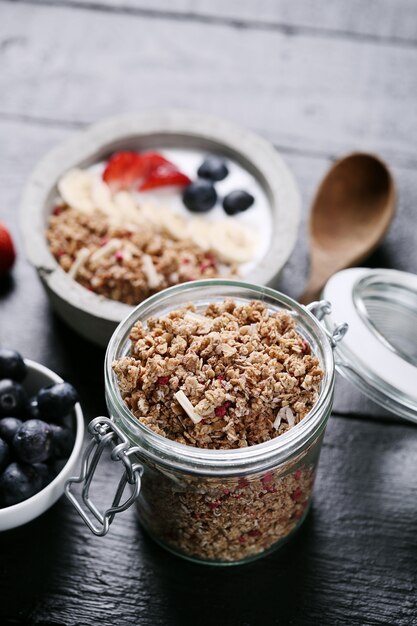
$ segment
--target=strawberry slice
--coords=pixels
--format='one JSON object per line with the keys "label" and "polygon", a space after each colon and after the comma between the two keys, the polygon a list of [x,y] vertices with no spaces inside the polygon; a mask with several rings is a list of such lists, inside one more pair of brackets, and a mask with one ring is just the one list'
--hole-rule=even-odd
{"label": "strawberry slice", "polygon": [[120,152],[113,155],[108,162],[103,173],[103,180],[111,186],[113,191],[124,189],[131,189],[135,187],[142,191],[170,185],[181,186],[188,185],[191,181],[187,176],[180,172],[174,164],[158,153],[151,151],[139,154],[134,152]]}
{"label": "strawberry slice", "polygon": [[16,255],[12,239],[8,230],[0,223],[0,276],[6,274],[12,267],[14,263]]}
{"label": "strawberry slice", "polygon": [[146,153],[143,153],[142,156],[147,165],[144,179],[138,188],[142,191],[148,190],[160,187],[173,185],[178,186],[188,185],[191,181],[186,175],[179,171],[175,164],[174,164],[157,152],[150,152]]}
{"label": "strawberry slice", "polygon": [[152,169],[148,175],[140,185],[139,190],[143,191],[166,186],[184,186],[190,184],[191,182],[190,178],[178,170],[175,165],[167,161],[166,163],[162,163],[156,167]]}
{"label": "strawberry slice", "polygon": [[104,181],[111,186],[112,190],[129,189],[144,176],[146,165],[141,155],[134,152],[120,152],[113,155],[108,162],[102,176]]}

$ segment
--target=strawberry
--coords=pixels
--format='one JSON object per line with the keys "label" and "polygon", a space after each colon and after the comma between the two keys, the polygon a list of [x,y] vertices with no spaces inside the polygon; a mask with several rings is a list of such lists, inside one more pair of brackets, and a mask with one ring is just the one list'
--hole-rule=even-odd
{"label": "strawberry", "polygon": [[134,152],[120,152],[113,155],[108,162],[102,176],[103,180],[112,187],[114,191],[122,189],[128,189],[134,185],[139,180],[143,177],[145,166],[142,156]]}
{"label": "strawberry", "polygon": [[191,182],[189,178],[178,170],[176,166],[159,153],[150,151],[140,154],[133,152],[123,152],[115,153],[109,160],[103,173],[103,180],[111,186],[114,191],[122,189],[129,189],[136,187],[142,191],[170,185],[185,186]]}
{"label": "strawberry", "polygon": [[0,276],[6,274],[12,267],[14,263],[16,255],[13,242],[10,235],[9,231],[0,223]]}

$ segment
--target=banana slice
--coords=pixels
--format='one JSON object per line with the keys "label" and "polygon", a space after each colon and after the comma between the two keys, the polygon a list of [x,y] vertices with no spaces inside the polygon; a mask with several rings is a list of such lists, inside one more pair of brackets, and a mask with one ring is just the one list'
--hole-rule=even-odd
{"label": "banana slice", "polygon": [[72,169],[65,174],[58,182],[58,188],[59,192],[66,204],[73,208],[85,213],[94,211],[95,207],[92,197],[92,185],[95,177],[90,172],[78,169]]}
{"label": "banana slice", "polygon": [[131,194],[127,191],[120,191],[115,194],[113,199],[116,206],[121,212],[124,216],[129,217],[133,219],[137,218],[139,212],[138,207]]}
{"label": "banana slice", "polygon": [[190,239],[202,249],[205,251],[209,250],[211,246],[210,235],[210,225],[208,221],[201,219],[197,218],[195,219],[190,219],[188,223],[187,233]]}
{"label": "banana slice", "polygon": [[93,177],[91,184],[91,199],[96,209],[97,209],[106,214],[107,216],[112,217],[117,213],[117,208],[113,201],[111,192],[109,186],[103,181],[98,177]]}
{"label": "banana slice", "polygon": [[141,204],[140,211],[141,216],[144,221],[153,226],[159,230],[162,230],[162,227],[166,219],[170,214],[169,210],[162,207],[159,207],[151,203],[147,203],[145,204]]}
{"label": "banana slice", "polygon": [[169,235],[176,240],[181,240],[185,239],[189,237],[188,232],[188,226],[185,218],[180,215],[167,210],[164,216],[164,220],[161,225],[162,229]]}
{"label": "banana slice", "polygon": [[228,263],[243,263],[252,259],[254,255],[256,246],[256,239],[249,228],[236,220],[223,220],[210,223],[210,246],[220,259]]}
{"label": "banana slice", "polygon": [[120,191],[114,195],[114,202],[117,212],[119,223],[126,225],[130,224],[134,226],[141,226],[146,223],[131,193],[127,191]]}

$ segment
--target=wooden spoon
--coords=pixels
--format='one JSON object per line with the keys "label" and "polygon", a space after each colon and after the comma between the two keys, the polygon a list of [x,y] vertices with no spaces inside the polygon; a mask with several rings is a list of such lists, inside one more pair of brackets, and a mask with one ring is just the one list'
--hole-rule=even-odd
{"label": "wooden spoon", "polygon": [[337,161],[331,168],[321,183],[312,205],[309,229],[311,263],[309,280],[305,291],[299,299],[301,303],[306,304],[318,298],[320,292],[329,278],[338,271],[361,263],[378,245],[387,231],[395,211],[395,187],[392,175],[385,164],[375,156],[364,153],[354,153]]}

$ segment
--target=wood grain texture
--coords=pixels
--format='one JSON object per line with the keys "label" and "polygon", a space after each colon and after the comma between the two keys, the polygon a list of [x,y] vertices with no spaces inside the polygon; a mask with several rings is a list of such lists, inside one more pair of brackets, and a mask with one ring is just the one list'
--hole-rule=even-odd
{"label": "wood grain texture", "polygon": [[52,5],[68,5],[85,9],[107,11],[159,18],[163,16],[184,21],[188,20],[209,23],[227,24],[236,28],[256,28],[266,30],[275,30],[290,34],[296,31],[308,33],[321,37],[329,37],[366,39],[375,43],[414,46],[417,41],[417,19],[413,0],[369,0],[365,3],[361,0],[334,0],[325,4],[320,0],[299,0],[292,2],[285,0],[229,0],[225,2],[221,0],[178,0],[174,3],[170,0],[126,0],[17,0],[30,3]]}
{"label": "wood grain texture", "polygon": [[[306,153],[333,155],[356,149],[375,150],[394,164],[414,168],[417,162],[417,111],[415,104],[417,93],[417,50],[392,46],[376,46],[368,42],[360,42],[232,28],[226,25],[210,25],[97,12],[65,7],[2,4],[0,59],[0,115],[60,121],[70,125],[93,121],[115,113],[166,106],[186,107],[220,115],[267,135],[276,143]],[[110,43],[117,40],[117,51]]]}

